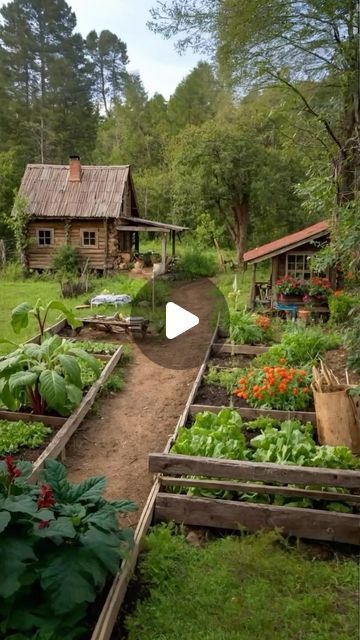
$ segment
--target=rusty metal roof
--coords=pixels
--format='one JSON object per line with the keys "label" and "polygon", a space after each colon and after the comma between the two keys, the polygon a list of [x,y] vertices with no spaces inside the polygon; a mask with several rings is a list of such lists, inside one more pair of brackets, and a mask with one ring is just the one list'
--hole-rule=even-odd
{"label": "rusty metal roof", "polygon": [[311,226],[289,235],[283,237],[249,251],[244,254],[244,262],[251,263],[257,263],[290,250],[291,249],[323,235],[329,232],[329,223],[326,219]]}
{"label": "rusty metal roof", "polygon": [[125,186],[130,174],[130,165],[118,166],[82,166],[82,176],[80,182],[68,182],[69,165],[51,165],[29,164],[26,169],[20,187],[20,194],[27,198],[29,214],[39,217],[114,218],[120,217]]}

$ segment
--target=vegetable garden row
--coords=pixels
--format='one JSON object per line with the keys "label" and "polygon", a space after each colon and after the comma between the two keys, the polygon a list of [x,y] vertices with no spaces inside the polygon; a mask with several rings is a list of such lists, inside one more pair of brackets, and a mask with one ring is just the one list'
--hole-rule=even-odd
{"label": "vegetable garden row", "polygon": [[[65,467],[55,460],[89,409],[99,389],[121,358],[122,347],[98,347],[90,341],[87,345],[59,338],[58,332],[75,320],[69,316],[53,327],[51,336],[40,335],[0,360],[1,398],[7,418],[14,423],[21,417],[23,425],[59,429],[33,466],[28,462],[17,462],[9,455],[0,464],[0,552],[5,560],[4,575],[9,576],[0,586],[0,611],[4,638],[16,633],[17,640],[44,638],[54,640],[60,636],[69,640],[91,636],[91,640],[109,640],[138,558],[143,537],[153,522],[173,521],[177,523],[236,530],[281,529],[285,535],[360,545],[360,459],[346,447],[321,445],[318,440],[311,386],[312,382],[311,367],[327,350],[339,345],[338,337],[317,327],[293,327],[287,323],[273,346],[234,343],[244,337],[237,322],[238,337],[230,344],[222,342],[217,327],[174,433],[163,452],[149,455],[149,470],[157,475],[134,534],[119,527],[117,512],[135,510],[135,505],[127,500],[106,501],[102,496],[106,481],[102,478],[92,478],[75,485],[67,482]],[[270,328],[270,323],[256,319],[256,340],[253,328],[251,342],[261,342]],[[36,390],[47,413],[41,415],[31,413],[30,405]],[[26,317],[19,311],[13,323],[26,324]],[[71,386],[81,389],[81,396]]]}

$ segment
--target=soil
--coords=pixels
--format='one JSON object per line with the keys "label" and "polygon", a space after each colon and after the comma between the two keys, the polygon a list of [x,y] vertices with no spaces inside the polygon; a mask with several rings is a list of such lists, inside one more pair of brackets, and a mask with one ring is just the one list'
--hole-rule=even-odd
{"label": "soil", "polygon": [[[151,488],[153,479],[148,470],[148,453],[163,450],[179,419],[198,371],[198,367],[179,370],[165,368],[154,363],[143,354],[136,343],[124,339],[124,335],[110,334],[109,341],[131,342],[133,359],[127,367],[127,382],[123,392],[112,394],[101,400],[99,415],[87,417],[68,444],[66,462],[71,480],[77,482],[91,475],[104,475],[109,479],[105,497],[112,499],[125,498],[136,501],[139,506],[138,512],[126,515],[126,524],[131,526],[136,524]],[[208,280],[200,280],[177,287],[172,294],[172,301],[181,306],[187,306],[190,298],[193,302],[191,311],[200,317],[199,325],[169,345],[172,354],[179,357],[184,366],[190,367],[199,355],[204,357],[212,334],[211,313],[214,303],[213,286]],[[84,328],[81,337],[95,340],[106,339],[104,333]],[[154,339],[152,347],[148,345],[147,354],[151,355],[151,347],[155,351],[160,347]],[[176,342],[178,354],[173,350]],[[162,350],[166,350],[168,345],[162,346]]]}
{"label": "soil", "polygon": [[326,365],[333,371],[335,375],[339,380],[340,383],[347,383],[346,376],[346,370],[348,371],[349,379],[349,384],[360,384],[360,375],[348,369],[347,364],[348,352],[344,347],[326,352],[324,360]]}
{"label": "soil", "polygon": [[216,385],[206,384],[202,384],[196,396],[195,400],[195,404],[207,405],[218,406],[229,406],[229,397],[226,390],[222,387]]}
{"label": "soil", "polygon": [[251,361],[255,358],[251,355],[246,355],[240,354],[236,355],[222,354],[224,355],[219,354],[219,355],[215,357],[213,356],[209,361],[209,367],[214,366],[227,368],[234,367],[243,368],[247,368],[251,365]]}

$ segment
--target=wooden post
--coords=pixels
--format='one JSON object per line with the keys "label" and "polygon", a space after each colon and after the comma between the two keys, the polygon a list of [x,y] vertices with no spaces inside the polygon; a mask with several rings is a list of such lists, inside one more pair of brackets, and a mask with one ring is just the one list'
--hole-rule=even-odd
{"label": "wooden post", "polygon": [[174,259],[176,252],[176,233],[174,229],[171,233],[172,233],[172,256]]}
{"label": "wooden post", "polygon": [[272,264],[271,283],[271,306],[274,306],[273,305],[276,300],[276,282],[278,278],[278,256],[274,256],[272,260]]}
{"label": "wooden post", "polygon": [[107,271],[108,262],[109,244],[109,237],[108,220],[106,217],[104,220],[104,268],[103,270],[105,275]]}
{"label": "wooden post", "polygon": [[162,272],[165,273],[166,271],[166,255],[167,239],[167,235],[168,234],[164,233],[162,235]]}
{"label": "wooden post", "polygon": [[135,232],[135,239],[134,243],[135,247],[135,252],[138,253],[139,251],[139,232]]}
{"label": "wooden post", "polygon": [[250,294],[249,307],[250,309],[254,309],[255,303],[256,275],[257,264],[255,263],[254,262],[253,267],[252,280]]}

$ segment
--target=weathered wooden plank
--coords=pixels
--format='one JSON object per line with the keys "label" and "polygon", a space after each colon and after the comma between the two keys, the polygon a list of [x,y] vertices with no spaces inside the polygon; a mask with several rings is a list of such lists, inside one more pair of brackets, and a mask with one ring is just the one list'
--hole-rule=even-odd
{"label": "weathered wooden plank", "polygon": [[141,546],[141,542],[149,527],[152,521],[156,498],[158,494],[160,486],[159,482],[156,480],[153,485],[142,513],[137,526],[134,537],[134,546],[128,556],[122,564],[121,568],[115,578],[90,640],[110,640],[115,622],[118,616],[120,608],[124,599],[128,585],[134,571]]}
{"label": "weathered wooden plank", "polygon": [[346,543],[360,546],[360,515],[334,513],[312,509],[303,509],[244,503],[232,501],[209,499],[170,494],[159,493],[155,504],[155,521],[173,521],[187,525],[234,529],[244,527],[250,531],[273,529],[280,529],[284,534],[305,538]]}
{"label": "weathered wooden plank", "polygon": [[239,479],[243,480],[271,482],[290,484],[302,484],[322,486],[335,486],[360,489],[360,472],[358,471],[296,466],[290,465],[210,458],[173,454],[155,453],[149,455],[149,468],[150,472],[166,474],[204,476],[209,477]]}
{"label": "weathered wooden plank", "polygon": [[63,426],[67,419],[59,416],[51,416],[41,415],[19,412],[4,410],[0,410],[0,420],[18,421],[21,420],[25,422],[41,422],[45,425],[55,427],[55,428]]}
{"label": "weathered wooden plank", "polygon": [[[244,418],[250,419],[252,420],[262,416],[269,417],[282,421],[293,419],[297,419],[303,422],[310,422],[315,425],[316,423],[316,412],[296,411],[287,411],[263,409],[232,407],[235,410]],[[224,407],[212,405],[207,405],[191,404],[189,412],[191,416],[193,416],[199,413],[206,411],[217,413],[223,409]]]}
{"label": "weathered wooden plank", "polygon": [[32,482],[36,480],[42,467],[47,459],[52,458],[56,458],[64,448],[67,443],[90,409],[94,402],[97,394],[112,372],[117,365],[121,357],[123,348],[122,344],[117,350],[103,370],[99,378],[91,387],[76,410],[67,420],[49,444],[48,446],[34,463],[32,473],[29,479]]}
{"label": "weathered wooden plank", "polygon": [[223,354],[240,355],[238,354],[247,355],[253,355],[255,356],[264,353],[268,351],[268,347],[264,346],[250,345],[234,345],[226,343],[214,343],[212,347],[212,352],[214,355],[219,354]]}
{"label": "weathered wooden plank", "polygon": [[205,479],[160,476],[160,481],[161,487],[173,486],[201,488],[217,490],[234,491],[248,493],[254,492],[259,494],[280,495],[288,496],[296,498],[310,498],[314,500],[349,502],[355,504],[360,504],[360,495],[345,493],[337,493],[329,491],[319,491],[294,487],[240,482]]}

